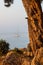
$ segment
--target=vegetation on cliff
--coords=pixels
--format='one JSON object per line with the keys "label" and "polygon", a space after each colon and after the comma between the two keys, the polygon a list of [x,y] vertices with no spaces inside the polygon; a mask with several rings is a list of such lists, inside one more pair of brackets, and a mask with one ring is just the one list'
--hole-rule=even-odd
{"label": "vegetation on cliff", "polygon": [[0,55],[3,55],[7,53],[9,49],[9,43],[8,43],[4,40],[0,40]]}

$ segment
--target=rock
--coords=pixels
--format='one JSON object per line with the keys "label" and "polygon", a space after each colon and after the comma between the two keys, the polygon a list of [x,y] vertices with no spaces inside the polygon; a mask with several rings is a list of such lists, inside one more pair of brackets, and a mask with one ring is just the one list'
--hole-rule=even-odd
{"label": "rock", "polygon": [[4,60],[2,61],[2,65],[27,65],[25,64],[29,65],[31,63],[29,62],[28,62],[27,58],[21,54],[15,53],[13,52],[15,51],[10,51],[12,52],[8,52]]}
{"label": "rock", "polygon": [[30,59],[26,56],[21,54],[15,53],[13,52],[15,51],[10,51],[12,52],[8,52],[4,59],[4,60],[1,61],[1,65],[30,65],[31,63]]}
{"label": "rock", "polygon": [[31,63],[31,65],[43,65],[43,47],[37,50],[35,55]]}
{"label": "rock", "polygon": [[[40,49],[37,49],[37,50],[34,56],[32,59],[31,57],[28,56],[29,54],[28,54],[29,52],[26,54],[25,55],[19,54],[18,53],[14,53],[14,51],[8,52],[6,56],[4,56],[4,59],[0,62],[0,65],[43,65],[43,47],[40,48]],[[30,55],[31,55],[31,52]],[[28,54],[28,55],[27,54]]]}
{"label": "rock", "polygon": [[31,46],[30,50],[31,48],[34,55],[36,51],[36,50],[40,48],[42,45],[43,47],[42,43],[43,45],[43,17],[42,13],[43,15],[42,11],[41,4],[40,0],[22,0],[23,4],[27,14],[27,18],[28,28],[29,37],[30,43],[30,48]]}
{"label": "rock", "polygon": [[[41,0],[22,0],[25,10],[27,14],[27,18],[25,19],[27,19],[28,27],[29,36],[30,40],[29,38],[30,42],[31,43],[29,43],[27,48],[30,53],[31,51],[33,55],[33,57],[31,61],[31,65],[43,65],[43,14],[41,6]],[[30,56],[31,56],[31,52],[30,54]],[[29,53],[28,54],[29,56]],[[31,57],[30,57],[30,58],[31,58]]]}
{"label": "rock", "polygon": [[3,64],[1,65],[15,65],[13,64],[17,65],[20,65],[21,61],[20,63],[21,59],[19,55],[20,54],[15,53],[12,51],[10,52],[8,52],[4,60],[3,59]]}
{"label": "rock", "polygon": [[24,65],[31,65],[31,62],[26,60],[23,60],[25,61],[21,64]]}

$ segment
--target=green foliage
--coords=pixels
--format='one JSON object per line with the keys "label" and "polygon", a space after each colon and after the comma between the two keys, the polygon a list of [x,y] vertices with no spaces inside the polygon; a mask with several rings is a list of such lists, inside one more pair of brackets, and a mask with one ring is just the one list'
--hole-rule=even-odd
{"label": "green foliage", "polygon": [[14,48],[14,52],[16,52],[20,54],[23,54],[23,51],[17,48]]}
{"label": "green foliage", "polygon": [[[12,3],[13,5],[13,0],[4,0],[5,5],[6,7],[10,7],[11,5]],[[7,4],[6,5],[6,3],[7,3]]]}
{"label": "green foliage", "polygon": [[8,43],[4,40],[0,40],[0,56],[2,53],[2,55],[7,53],[9,49],[9,43]]}

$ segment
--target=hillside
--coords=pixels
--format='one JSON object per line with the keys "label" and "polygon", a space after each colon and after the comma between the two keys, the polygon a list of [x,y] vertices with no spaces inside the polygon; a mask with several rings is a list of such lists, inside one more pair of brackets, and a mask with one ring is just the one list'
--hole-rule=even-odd
{"label": "hillside", "polygon": [[[27,51],[24,51],[23,54],[17,53],[19,52],[14,52],[13,50],[9,52],[4,56],[0,57],[0,65],[43,65],[43,48],[41,48],[37,50],[34,57],[32,57],[31,53]],[[24,52],[25,52],[25,53],[24,54]],[[30,53],[30,54],[29,55],[29,53]]]}

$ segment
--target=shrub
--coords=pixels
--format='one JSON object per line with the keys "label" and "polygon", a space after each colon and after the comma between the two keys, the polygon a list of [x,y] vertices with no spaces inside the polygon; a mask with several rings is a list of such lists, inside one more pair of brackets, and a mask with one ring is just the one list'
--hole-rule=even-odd
{"label": "shrub", "polygon": [[0,56],[2,53],[2,55],[7,53],[9,49],[9,43],[8,43],[4,40],[0,40]]}
{"label": "shrub", "polygon": [[23,54],[23,51],[17,48],[14,48],[14,52],[16,52],[20,54]]}

